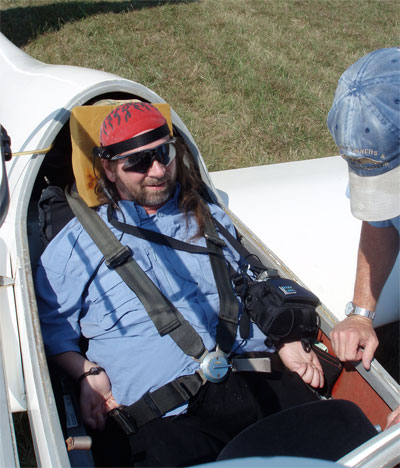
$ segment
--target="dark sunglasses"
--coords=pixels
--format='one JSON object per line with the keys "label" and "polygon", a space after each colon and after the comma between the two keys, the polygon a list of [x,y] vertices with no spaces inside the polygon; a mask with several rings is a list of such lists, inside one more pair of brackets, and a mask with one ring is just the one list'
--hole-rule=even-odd
{"label": "dark sunglasses", "polygon": [[122,167],[123,171],[128,172],[146,173],[152,165],[155,160],[167,167],[174,159],[176,155],[175,143],[176,139],[172,139],[154,148],[133,153],[119,157],[115,157],[115,159],[124,159],[125,161]]}

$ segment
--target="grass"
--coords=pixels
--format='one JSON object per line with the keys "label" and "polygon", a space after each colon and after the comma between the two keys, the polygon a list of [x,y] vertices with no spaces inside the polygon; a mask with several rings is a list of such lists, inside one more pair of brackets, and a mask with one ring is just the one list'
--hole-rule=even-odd
{"label": "grass", "polygon": [[343,71],[357,59],[374,49],[396,45],[399,37],[400,10],[396,1],[388,0],[272,0],[132,1],[2,0],[1,29],[4,34],[29,54],[44,62],[75,65],[104,70],[144,84],[168,101],[191,131],[211,171],[327,156],[337,153],[325,123],[338,79]]}
{"label": "grass", "polygon": [[19,458],[20,467],[25,468],[36,467],[37,465],[35,457],[28,416],[26,412],[22,412],[20,413],[14,413],[13,418]]}

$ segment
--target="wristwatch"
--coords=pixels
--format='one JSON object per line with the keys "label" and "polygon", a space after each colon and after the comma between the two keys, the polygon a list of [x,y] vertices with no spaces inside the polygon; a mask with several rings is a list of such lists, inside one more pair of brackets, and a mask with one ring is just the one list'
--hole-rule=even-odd
{"label": "wristwatch", "polygon": [[354,303],[350,301],[346,306],[345,308],[345,312],[346,316],[354,315],[358,315],[369,318],[369,319],[373,320],[375,316],[375,312],[369,310],[355,305]]}

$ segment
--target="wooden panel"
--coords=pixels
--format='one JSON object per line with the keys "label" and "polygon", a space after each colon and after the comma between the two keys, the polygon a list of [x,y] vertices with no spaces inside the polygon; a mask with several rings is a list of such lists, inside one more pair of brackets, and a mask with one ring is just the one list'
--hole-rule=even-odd
{"label": "wooden panel", "polygon": [[[391,410],[381,397],[377,394],[367,381],[358,373],[352,364],[346,363],[342,372],[334,386],[332,396],[336,399],[343,399],[351,401],[357,404],[362,410],[371,422],[375,425],[380,425],[383,430],[386,424],[386,419]],[[330,353],[334,354],[328,337],[320,331],[319,340],[327,346]]]}

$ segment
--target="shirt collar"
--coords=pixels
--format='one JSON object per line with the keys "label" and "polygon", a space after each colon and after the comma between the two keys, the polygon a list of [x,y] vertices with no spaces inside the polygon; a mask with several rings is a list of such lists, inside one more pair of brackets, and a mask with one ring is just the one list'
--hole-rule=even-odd
{"label": "shirt collar", "polygon": [[156,213],[152,215],[148,215],[142,206],[134,202],[126,200],[120,200],[118,203],[121,209],[122,213],[117,213],[117,218],[122,221],[128,224],[140,225],[144,222],[150,219],[161,215],[162,216],[170,214],[177,209],[178,205],[178,199],[180,191],[180,185],[177,181],[176,185],[176,189],[172,197],[159,208]]}

